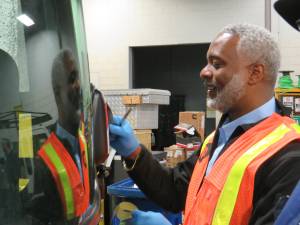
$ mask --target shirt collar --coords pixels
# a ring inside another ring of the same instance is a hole
[[[56,130],[56,134],[59,138],[64,139],[66,139],[70,144],[72,148],[71,150],[75,153],[77,150],[77,141],[76,137],[71,134],[66,130],[58,123],[57,122]]]
[[[255,123],[271,115],[275,112],[276,112],[276,104],[275,99],[273,96],[270,100],[261,106],[246,114],[234,120],[229,122],[228,116],[222,125],[219,129],[220,129],[220,137],[222,137],[227,141],[238,126],[245,124],[250,124]]]

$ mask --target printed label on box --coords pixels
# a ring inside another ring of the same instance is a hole
[[[293,105],[293,97],[291,96],[283,96],[282,98],[282,102],[284,106],[289,107],[293,109],[294,108]]]
[[[300,98],[295,98],[295,112],[300,112]]]
[[[174,156],[175,158],[179,157],[183,155],[181,150],[176,150]]]

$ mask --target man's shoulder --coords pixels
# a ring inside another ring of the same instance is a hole
[[[279,151],[267,160],[259,169],[256,176],[256,183],[265,182],[274,182],[280,179],[284,179],[284,177],[291,176],[290,178],[296,182],[300,177],[300,173],[298,172],[300,169],[300,140],[295,140],[282,147]]]
[[[278,167],[287,168],[291,168],[295,166],[298,168],[300,164],[300,140],[295,140],[291,142],[282,147],[280,151],[275,154],[271,159],[271,161],[269,165],[274,168],[280,168]]]
[[[281,153],[282,151],[282,156],[298,157],[296,156],[300,157],[300,139],[297,139],[293,141],[288,143],[288,144],[283,147],[282,148]]]

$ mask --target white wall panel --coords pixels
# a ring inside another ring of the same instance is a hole
[[[215,0],[113,0],[83,0],[84,13],[89,57],[90,61],[91,80],[99,89],[125,88],[129,88],[129,46],[163,45],[197,43],[206,43],[211,41],[219,30],[228,23],[247,22],[264,26],[264,0],[258,0],[247,1],[243,0],[227,0],[225,1]]]

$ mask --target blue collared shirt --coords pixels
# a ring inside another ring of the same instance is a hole
[[[62,139],[64,139],[68,140],[69,144],[71,145],[71,149],[70,150],[74,157],[75,161],[76,164],[78,168],[80,173],[81,179],[83,178],[81,162],[80,157],[80,149],[78,139],[71,134],[58,124],[57,123],[56,131],[56,135]]]
[[[270,100],[258,108],[230,122],[228,118],[227,118],[223,124],[219,129],[219,136],[217,148],[215,150],[210,160],[207,168],[206,175],[208,175],[212,168],[220,153],[232,134],[238,126],[242,125],[247,124],[255,123],[265,118],[271,116],[275,111],[276,113],[276,104],[275,99],[273,96]]]

